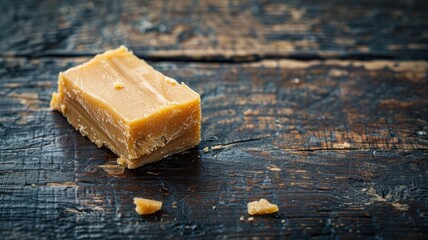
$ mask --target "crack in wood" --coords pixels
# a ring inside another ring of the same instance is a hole
[[[252,138],[241,140],[231,142],[220,144],[208,146],[203,149],[205,151],[203,152],[208,152],[210,150],[218,150],[233,146],[239,144],[243,143],[252,142],[264,139],[271,138],[269,137],[259,137],[257,138]]]
[[[281,148],[285,151],[292,152],[307,152],[326,151],[344,151],[342,152],[351,151],[383,151],[386,149],[376,148],[372,148],[374,147],[370,148],[306,148]],[[398,152],[406,151],[410,152],[417,151],[428,151],[428,148],[414,148],[410,150],[408,149],[402,149],[399,148],[395,149],[391,149],[391,151],[400,151]]]
[[[346,60],[351,61],[386,60],[428,60],[428,55],[421,55],[417,57],[409,57],[400,55],[396,55],[385,52],[351,53],[353,52],[330,52],[324,55],[322,51],[306,51],[283,54],[256,54],[252,53],[236,55],[211,55],[193,56],[190,54],[183,54],[167,53],[159,55],[155,52],[151,54],[134,51],[135,55],[147,61],[154,62],[182,62],[205,63],[252,63],[267,60],[294,60],[303,61],[326,60]],[[93,57],[100,52],[83,52],[45,51],[47,52],[33,53],[18,52],[14,53],[0,53],[0,57],[5,58],[26,58],[30,59],[49,58],[70,58]]]

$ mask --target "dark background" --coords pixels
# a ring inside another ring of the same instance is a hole
[[[0,1],[0,239],[26,239],[97,238],[102,239],[135,238],[269,238],[425,239],[428,231],[428,76],[428,1],[346,1],[215,1]],[[198,147],[135,170],[127,170],[116,164],[116,156],[106,148],[99,149],[71,127],[60,114],[49,109],[50,94],[55,91],[58,72],[86,61],[94,55],[123,44],[162,72],[188,85],[201,94],[203,112],[202,141]],[[256,217],[249,222],[245,204],[262,197],[279,205],[280,211],[275,214]],[[132,197],[144,197],[164,201],[163,210],[153,215],[140,217],[134,210]]]

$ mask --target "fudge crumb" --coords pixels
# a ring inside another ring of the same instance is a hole
[[[140,198],[134,198],[134,203],[136,206],[136,208],[135,209],[137,213],[141,215],[145,215],[152,214],[160,210],[162,206],[162,202],[148,199]]]
[[[204,153],[206,153],[210,150],[208,149],[210,148],[206,147],[203,149]]]
[[[253,215],[258,215],[269,214],[273,213],[278,212],[279,209],[277,205],[271,203],[265,199],[261,199],[258,201],[254,201],[247,204],[248,210],[248,214]]]
[[[282,170],[278,167],[274,165],[270,165],[268,168],[270,171],[279,172]]]
[[[125,159],[121,158],[117,158],[117,163],[121,165],[125,165]]]
[[[295,78],[291,80],[291,83],[298,84],[300,83],[300,79],[299,78]]]
[[[123,83],[119,82],[114,82],[113,84],[115,89],[120,89],[124,87]]]

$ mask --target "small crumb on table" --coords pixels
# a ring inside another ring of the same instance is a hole
[[[120,165],[125,165],[125,160],[122,158],[117,158],[117,163]]]
[[[113,84],[115,89],[120,89],[124,87],[123,83],[119,82],[114,82]]]
[[[136,210],[137,213],[141,215],[145,215],[152,214],[160,210],[162,206],[162,202],[154,200],[147,199],[141,198],[134,198],[134,203],[136,206],[135,210]]]
[[[258,215],[269,214],[273,213],[278,212],[279,209],[277,205],[271,203],[265,199],[261,199],[258,201],[254,201],[247,204],[248,210],[248,214],[253,215]]]
[[[274,165],[270,165],[268,168],[270,171],[279,172],[282,170],[278,167]]]
[[[209,151],[209,147],[204,147],[206,148],[203,148],[204,153],[207,153]]]

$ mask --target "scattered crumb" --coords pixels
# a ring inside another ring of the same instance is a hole
[[[113,85],[114,83],[114,88],[117,89],[122,89],[124,87],[123,83],[119,82],[114,82]]]
[[[333,148],[344,149],[350,148],[351,146],[349,143],[345,142],[343,143],[335,143],[333,144]]]
[[[206,153],[209,151],[209,147],[206,147],[202,150]]]
[[[287,220],[283,219],[282,218],[281,223],[285,223],[286,221]]]
[[[298,84],[300,83],[300,79],[299,78],[295,78],[291,80],[291,83]]]
[[[216,208],[216,206],[212,206],[212,209],[215,210]]]
[[[270,165],[268,168],[270,171],[279,172],[282,170],[278,167],[274,165]]]
[[[240,219],[240,221],[245,221],[245,220],[244,216],[241,216]]]
[[[172,204],[172,208],[177,208],[177,202],[174,201]]]
[[[249,217],[248,220],[248,222],[250,222],[254,221],[254,217]]]
[[[265,199],[261,199],[258,201],[254,201],[247,204],[248,212],[248,214],[253,215],[258,215],[269,214],[273,213],[278,212],[279,209],[277,205],[271,203]]]
[[[121,165],[125,165],[125,159],[121,158],[117,158],[117,163]]]
[[[37,185],[33,183],[32,185],[31,183],[31,187],[35,188],[36,186]]]
[[[148,199],[140,198],[134,198],[134,203],[136,206],[136,208],[135,209],[137,213],[141,215],[145,215],[152,214],[160,210],[162,206],[162,202]]]

